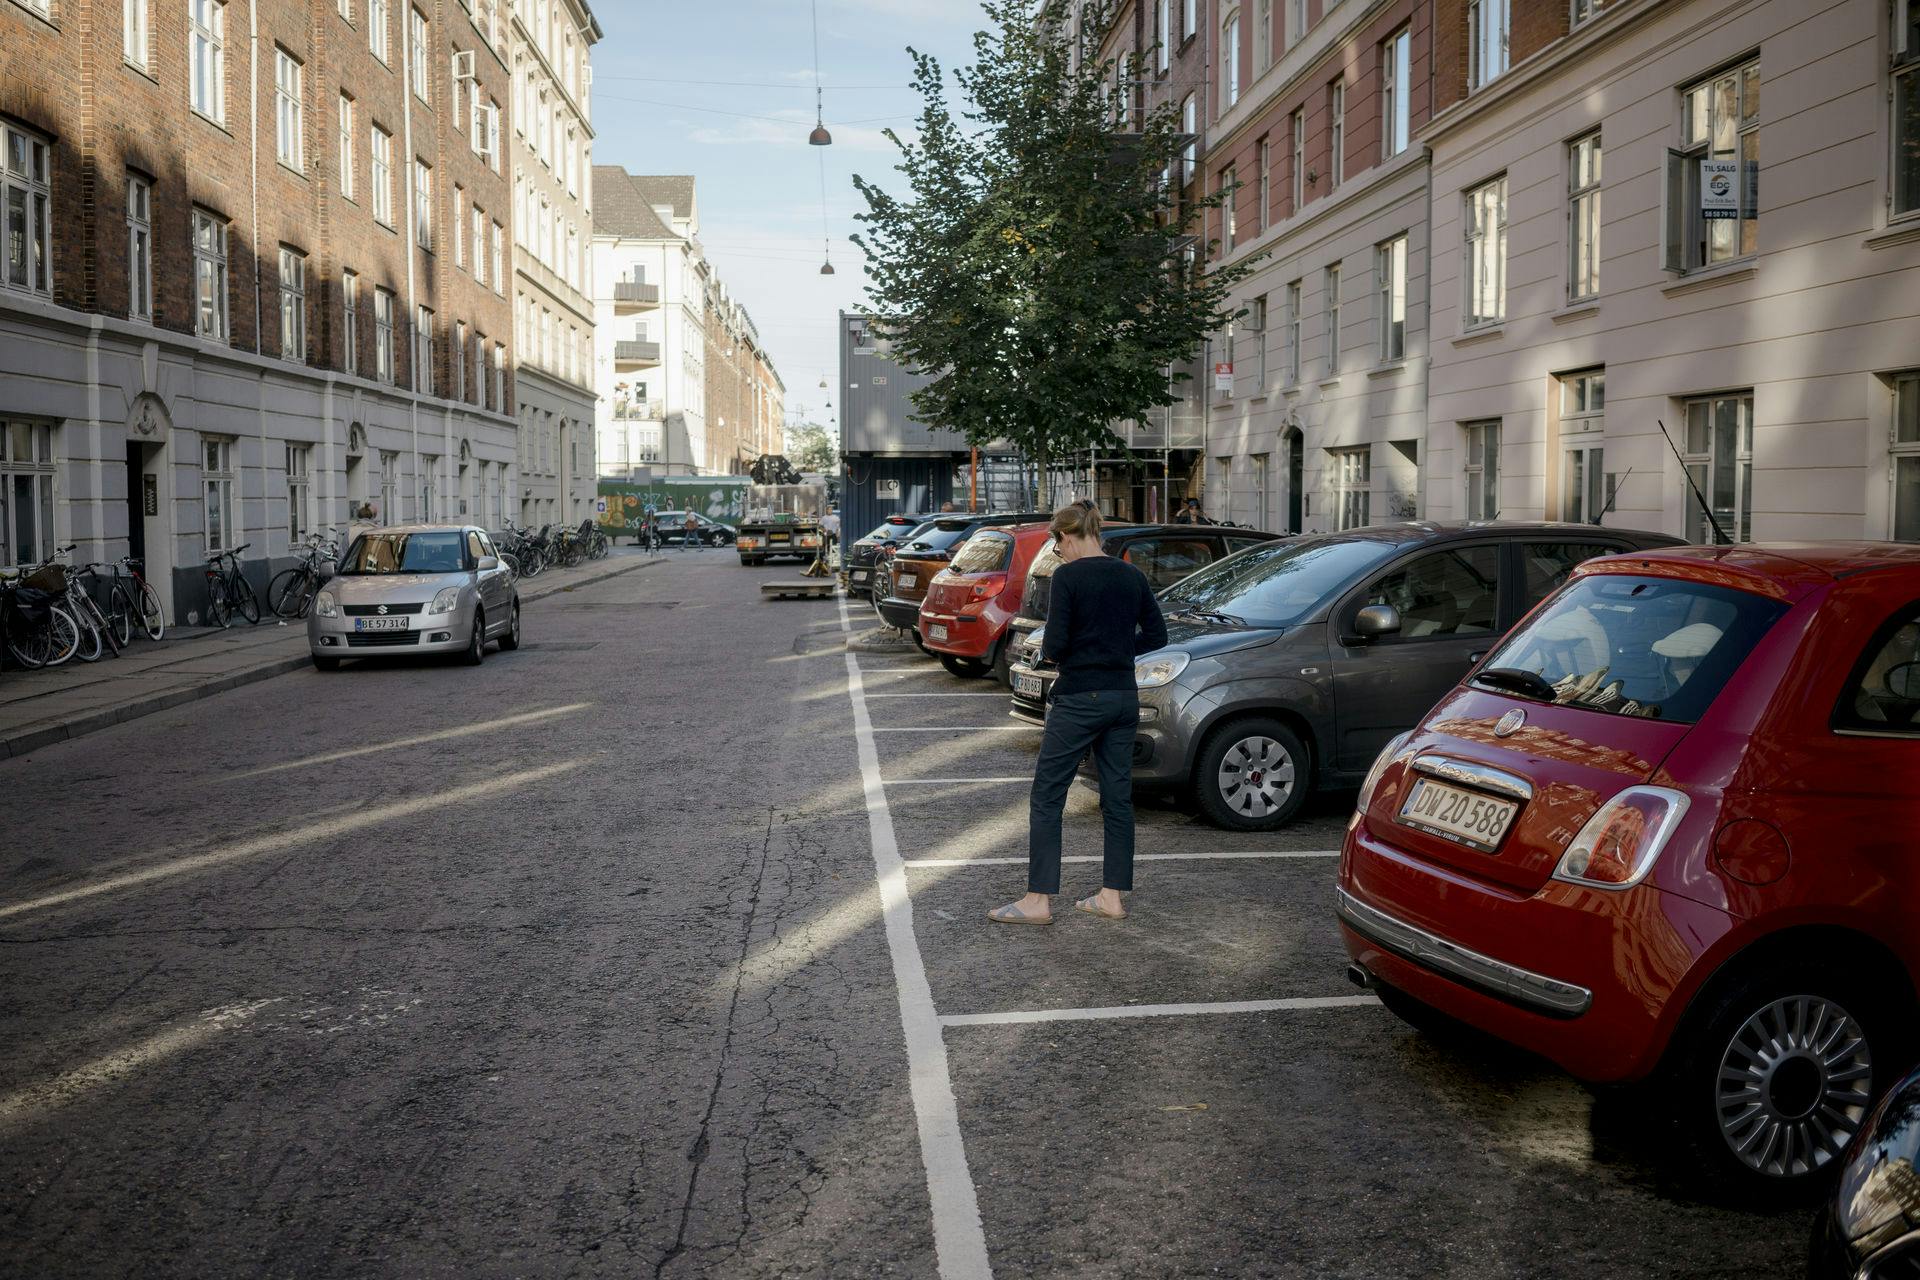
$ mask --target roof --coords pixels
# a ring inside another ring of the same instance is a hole
[[[641,181],[618,166],[594,165],[593,170],[593,232],[626,238],[676,240],[680,238],[660,219],[651,202],[637,184]]]
[[[691,175],[633,175],[631,181],[650,206],[668,205],[674,218],[692,218],[695,190],[695,178]]]
[[[1899,571],[1909,583],[1920,574],[1920,545],[1863,541],[1740,543],[1732,546],[1676,546],[1631,555],[1631,565],[1677,572],[1693,577],[1785,598],[1815,586],[1875,572]],[[1620,557],[1615,565],[1627,563],[1628,558]],[[1629,571],[1615,566],[1614,572]]]

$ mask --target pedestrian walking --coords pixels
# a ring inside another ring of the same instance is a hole
[[[697,545],[696,540],[698,536],[699,524],[696,514],[690,510],[685,516],[682,549],[690,549]]]
[[[1129,563],[1106,555],[1100,539],[1101,516],[1092,503],[1082,501],[1056,511],[1049,527],[1063,564],[1054,572],[1041,658],[1058,666],[1030,797],[1029,872],[1026,896],[988,912],[990,920],[1006,924],[1052,924],[1051,896],[1059,892],[1062,855],[1062,817],[1066,797],[1080,760],[1091,750],[1097,768],[1104,833],[1103,877],[1100,892],[1075,902],[1076,909],[1107,919],[1124,919],[1127,911],[1119,894],[1132,891],[1135,831],[1131,787],[1132,749],[1139,716],[1134,670],[1137,657],[1166,645],[1166,625],[1146,575]]]

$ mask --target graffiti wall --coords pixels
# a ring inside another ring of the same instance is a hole
[[[690,509],[712,520],[735,526],[743,519],[748,480],[745,476],[668,477],[643,485],[601,480],[598,486],[597,520],[611,536],[621,536],[630,531],[637,533],[643,524],[645,508],[650,501],[658,512],[683,512]]]

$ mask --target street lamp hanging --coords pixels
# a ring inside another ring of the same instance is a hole
[[[814,62],[814,71],[816,83],[816,125],[809,136],[809,144],[815,146],[827,146],[832,144],[832,136],[823,124],[822,93],[819,66],[818,26],[817,15],[817,0],[810,7],[811,12]]]

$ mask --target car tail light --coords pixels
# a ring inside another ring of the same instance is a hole
[[[970,594],[973,599],[977,600],[993,598],[1001,593],[1007,585],[1007,575],[998,574],[982,577],[972,584]]]
[[[1356,822],[1369,806],[1374,792],[1387,767],[1411,736],[1411,730],[1397,735],[1384,746],[1370,767],[1356,798],[1353,818]]]
[[[1601,807],[1585,824],[1567,848],[1553,874],[1556,879],[1585,886],[1616,890],[1632,887],[1645,877],[1690,806],[1689,798],[1679,791],[1654,786],[1639,786],[1627,788]]]

